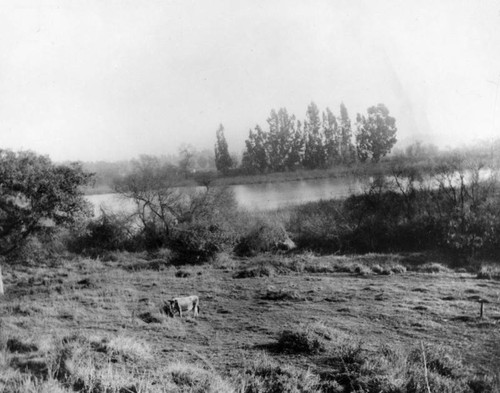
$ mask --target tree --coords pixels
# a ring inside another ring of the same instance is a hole
[[[306,139],[304,157],[303,163],[306,168],[313,169],[321,168],[326,166],[326,157],[324,149],[324,143],[321,131],[321,120],[318,108],[315,103],[312,102],[308,107],[306,115],[306,120],[304,124]]]
[[[263,131],[260,126],[256,125],[255,132],[251,130],[249,132],[249,137],[245,142],[246,150],[243,154],[242,165],[244,169],[251,173],[265,173],[269,167],[269,159],[267,149],[268,134]]]
[[[50,233],[57,226],[71,225],[80,218],[92,215],[91,204],[85,201],[81,187],[88,184],[92,175],[83,171],[81,164],[73,163],[69,165],[54,165],[47,156],[41,156],[29,151],[24,151],[16,153],[8,150],[0,150],[0,255],[6,255],[23,246],[24,242],[30,237],[42,233]]]
[[[8,150],[0,150],[0,255],[3,257],[21,248],[30,237],[42,234],[50,236],[56,227],[73,225],[79,218],[90,216],[93,212],[90,204],[84,199],[81,187],[88,184],[92,175],[83,171],[81,164],[73,163],[67,166],[53,164],[48,157],[38,155],[32,152],[24,151],[16,153]],[[0,269],[0,294],[3,294],[2,274]]]
[[[344,164],[349,164],[355,160],[355,151],[354,147],[352,143],[352,135],[351,122],[345,105],[342,102],[340,106],[339,129],[339,153],[340,161]]]
[[[269,158],[270,169],[274,171],[283,171],[287,169],[287,161],[291,146],[291,140],[293,136],[295,116],[290,116],[285,108],[281,108],[278,112],[272,109],[270,116],[267,120],[269,127],[269,133],[267,142],[268,146],[267,150]]]
[[[181,157],[179,164],[179,169],[183,172],[186,179],[190,173],[194,163],[194,159],[196,151],[194,147],[190,145],[183,144],[179,149],[179,153]]]
[[[115,191],[132,200],[136,203],[136,214],[142,225],[143,230],[151,235],[154,234],[156,239],[162,239],[169,235],[172,227],[181,219],[182,210],[178,207],[182,205],[182,196],[177,188],[175,188],[175,183],[178,179],[171,169],[169,165],[160,161],[158,157],[146,155],[141,155],[138,160],[132,160],[133,167],[130,174],[116,182],[115,187]]]
[[[305,139],[304,135],[302,131],[302,125],[300,121],[297,121],[293,128],[291,137],[289,141],[288,154],[286,161],[286,167],[290,170],[296,169],[301,166],[303,159],[304,155]]]
[[[216,133],[217,141],[215,145],[215,162],[217,170],[225,174],[231,169],[233,165],[233,161],[229,153],[228,149],[228,145],[224,135],[224,128],[222,123]]]
[[[338,133],[338,126],[337,119],[328,107],[324,113],[323,111],[323,127],[325,139],[325,151],[327,163],[328,166],[332,166],[336,162],[338,162],[340,157],[339,153],[340,137]]]
[[[396,135],[397,130],[394,117],[389,116],[389,110],[382,104],[368,108],[368,117],[357,114],[357,130],[356,139],[358,156],[363,163],[370,157],[372,162],[378,162],[383,157],[389,153],[397,140]]]
[[[136,211],[134,215],[138,220],[138,229],[144,240],[146,248],[152,249],[167,245],[180,254],[188,254],[192,256],[205,258],[218,249],[218,245],[223,241],[222,226],[227,222],[225,218],[236,210],[236,200],[228,188],[212,186],[212,177],[207,174],[197,176],[197,180],[204,187],[176,187],[178,180],[166,164],[162,163],[157,157],[149,156],[141,156],[139,160],[134,160],[132,172],[118,182],[115,187],[117,192],[134,201],[136,205]],[[233,232],[226,230],[224,234]]]

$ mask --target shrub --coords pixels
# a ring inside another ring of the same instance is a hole
[[[222,269],[234,270],[237,266],[237,262],[231,258],[229,254],[225,252],[220,252],[222,253],[217,253],[217,254],[213,259],[212,263],[215,268]]]
[[[226,240],[223,232],[215,225],[186,224],[180,226],[171,233],[168,240],[169,247],[171,247],[173,251],[177,253],[177,261],[184,263],[201,263],[206,262],[215,257],[222,250]]]
[[[500,267],[496,266],[489,265],[482,265],[476,277],[479,279],[489,279],[500,280]]]
[[[136,234],[133,229],[133,222],[131,218],[123,215],[106,212],[105,210],[101,209],[101,214],[98,218],[89,221],[82,227],[72,232],[68,242],[68,247],[71,251],[92,257],[100,257],[109,253],[109,251],[121,250],[136,251],[137,245],[134,243]]]
[[[289,353],[312,354],[316,354],[325,351],[325,346],[318,335],[312,330],[306,328],[302,328],[298,330],[286,330],[282,331],[278,339],[277,348],[280,352]]]
[[[291,209],[290,217],[286,224],[286,229],[293,235],[292,237],[299,248],[309,250],[314,250],[322,252],[346,252],[350,247],[345,243],[346,235],[349,231],[342,216],[342,202],[332,199],[306,203],[295,207]]]
[[[253,256],[259,253],[266,252],[284,250],[289,250],[295,248],[295,245],[288,235],[283,226],[276,222],[267,222],[259,221],[252,227],[248,233],[240,238],[234,248],[234,252],[239,256]]]

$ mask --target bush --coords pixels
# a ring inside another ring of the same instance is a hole
[[[276,222],[267,222],[259,221],[252,227],[248,233],[240,238],[234,248],[234,252],[239,256],[254,256],[259,253],[266,252],[273,252],[281,250],[289,250],[295,248],[295,245],[288,235],[286,231],[282,225]]]
[[[500,203],[497,197],[499,184],[492,169],[485,177],[481,165],[465,158],[453,158],[436,166],[425,180],[418,172],[418,168],[391,168],[390,173],[381,174],[371,179],[361,194],[349,196],[344,202],[335,200],[314,202],[291,208],[290,218],[286,224],[286,229],[291,233],[299,248],[327,253],[415,251],[425,249],[443,249],[465,259],[469,257],[494,257],[500,250]]]
[[[482,265],[476,277],[479,279],[489,279],[500,280],[500,267],[498,266],[492,266]]]
[[[68,250],[91,257],[99,257],[104,255],[109,251],[122,250],[133,251],[137,251],[136,234],[133,229],[133,223],[131,218],[126,216],[107,212],[101,208],[101,215],[96,219],[88,221],[83,227],[73,230],[68,241]]]
[[[342,202],[332,199],[306,203],[292,208],[289,220],[286,224],[286,228],[291,234],[298,247],[302,249],[313,250],[324,252],[345,252],[350,248],[345,242],[347,233],[350,231],[344,224],[344,220],[342,216]]]
[[[286,330],[282,331],[278,339],[277,348],[280,352],[300,354],[316,354],[325,351],[325,345],[317,334],[311,330],[306,328],[302,328],[298,330]]]
[[[226,241],[225,234],[215,225],[210,225],[193,224],[189,225],[182,225],[172,232],[168,240],[169,247],[177,254],[177,259],[181,264],[190,263],[202,263],[214,258],[223,248]]]

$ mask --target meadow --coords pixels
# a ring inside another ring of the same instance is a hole
[[[100,393],[161,392],[316,393],[483,393],[500,391],[500,269],[497,261],[500,250],[500,221],[499,184],[494,165],[486,167],[481,161],[460,156],[434,164],[430,173],[404,161],[393,163],[388,172],[368,177],[360,192],[342,199],[326,199],[267,210],[242,210],[232,189],[215,186],[209,177],[196,189],[179,188],[159,160],[148,158],[115,184],[118,192],[135,210],[118,212],[102,210],[92,218],[92,207],[83,199],[82,189],[93,177],[76,164],[71,167],[58,166],[35,154],[6,152],[4,158],[5,193],[3,200],[1,259],[5,294],[0,297],[0,392],[65,393],[69,392]],[[168,317],[164,303],[176,296],[199,295],[201,316]],[[30,204],[18,203],[20,192]],[[37,174],[26,179],[24,172]]]
[[[263,254],[245,259],[223,252],[207,263],[195,265],[172,264],[171,251],[163,249],[152,253],[112,252],[101,258],[92,259],[71,255],[44,265],[6,265],[4,269],[5,294],[0,303],[0,392],[313,392],[493,392],[499,390],[500,366],[500,284],[498,270],[483,268],[482,274],[463,269],[453,270],[437,262],[438,256],[431,254],[375,254],[344,256],[316,256],[310,253],[282,254]],[[197,294],[200,298],[200,317],[168,318],[162,311],[163,302],[175,296]],[[480,318],[480,299],[484,299],[484,316]]]

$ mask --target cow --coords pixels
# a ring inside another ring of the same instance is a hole
[[[199,298],[195,294],[191,296],[181,297],[177,297],[172,299],[165,303],[163,309],[166,314],[174,318],[176,312],[178,312],[181,318],[184,312],[188,312],[192,310],[195,317],[199,316]]]

